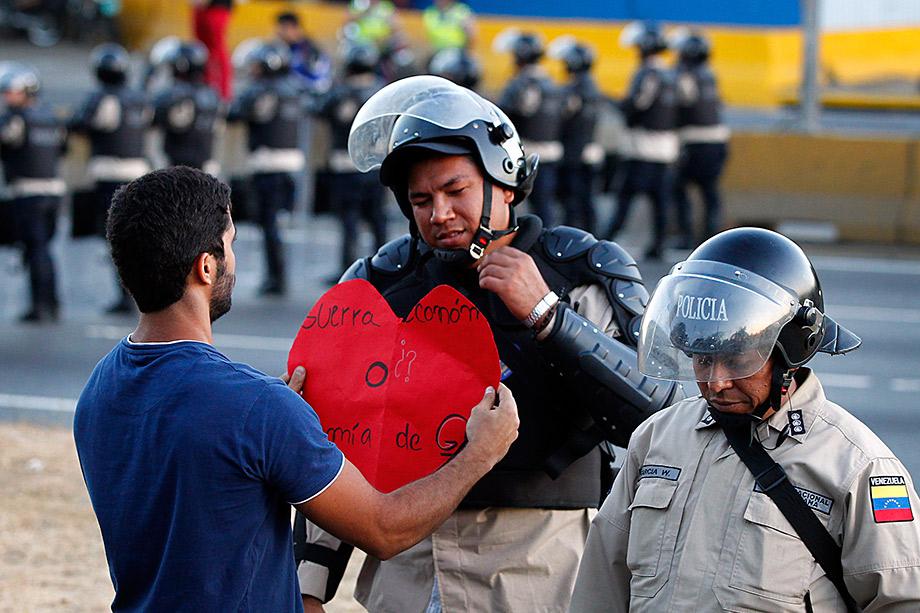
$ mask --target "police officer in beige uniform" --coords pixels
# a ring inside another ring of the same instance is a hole
[[[489,321],[502,364],[503,380],[514,393],[522,416],[520,436],[505,460],[479,481],[460,506],[430,538],[386,562],[368,557],[357,582],[356,598],[372,612],[565,611],[591,518],[611,482],[610,449],[602,441],[625,445],[633,428],[654,411],[670,403],[679,386],[640,376],[633,348],[646,295],[634,261],[621,247],[571,227],[544,228],[537,215],[516,215],[514,206],[526,197],[537,169],[537,155],[526,155],[514,126],[500,109],[471,91],[435,76],[417,76],[390,84],[368,100],[354,119],[347,144],[356,168],[364,172],[380,167],[380,180],[391,189],[409,223],[410,233],[383,246],[376,255],[357,261],[344,275],[372,282],[396,314],[404,317],[432,288],[445,283],[465,295]],[[335,593],[352,547],[299,518],[295,523],[295,556],[301,563],[298,572],[306,610],[316,610]]]
[[[652,416],[635,431],[623,466],[606,501],[594,519],[574,590],[571,611],[770,611],[920,611],[920,524],[915,516],[920,504],[908,471],[880,439],[855,417],[826,398],[818,376],[801,366],[819,351],[836,355],[857,348],[861,341],[825,314],[823,298],[815,271],[800,248],[782,235],[762,229],[742,228],[721,233],[704,243],[660,282],[644,315],[639,346],[639,368],[643,373],[667,379],[697,380],[701,393]],[[836,572],[818,564],[800,534],[813,536],[822,531],[836,553]],[[816,520],[814,532],[801,528],[803,515],[791,522],[774,495],[792,486],[791,498]],[[743,458],[758,449],[780,467],[756,478]],[[839,588],[830,580],[835,574],[841,579]]]

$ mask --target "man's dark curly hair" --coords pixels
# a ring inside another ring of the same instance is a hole
[[[185,291],[187,277],[198,254],[206,252],[224,260],[223,235],[230,226],[230,188],[213,176],[192,168],[179,166],[151,172],[125,185],[115,193],[108,214],[106,233],[112,257],[122,283],[135,300],[140,311],[146,313],[160,311],[181,299]]]

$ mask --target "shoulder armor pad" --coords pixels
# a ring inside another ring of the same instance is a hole
[[[615,242],[602,240],[595,244],[588,255],[589,267],[598,274],[613,278],[625,279],[642,283],[642,278],[637,263],[629,253]]]
[[[412,256],[412,239],[408,233],[399,238],[387,243],[380,248],[375,255],[370,258],[370,266],[377,272],[392,274],[404,271],[409,263]]]
[[[551,260],[560,262],[572,260],[582,255],[598,243],[597,239],[589,233],[583,230],[567,226],[558,226],[546,232],[542,240],[547,257]]]
[[[367,258],[361,258],[353,263],[343,274],[339,280],[339,283],[355,279],[360,279],[369,280],[369,274],[367,262]]]

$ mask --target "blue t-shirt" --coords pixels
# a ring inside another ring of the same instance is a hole
[[[74,423],[74,436],[83,474],[102,533],[114,590],[113,611],[238,611],[281,612],[302,610],[292,548],[291,505],[311,499],[331,484],[341,471],[345,457],[326,437],[312,408],[278,379],[233,362],[205,343],[188,341],[160,344],[133,344],[124,339],[96,366],[79,400]]]

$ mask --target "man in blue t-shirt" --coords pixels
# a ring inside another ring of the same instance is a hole
[[[302,611],[291,543],[291,504],[322,528],[384,560],[426,537],[446,518],[470,488],[503,456],[517,435],[517,408],[509,391],[502,386],[498,406],[494,411],[495,392],[489,389],[467,423],[468,446],[440,471],[386,495],[374,490],[326,437],[314,412],[299,395],[305,375],[301,367],[283,381],[231,361],[212,347],[211,323],[229,310],[235,277],[234,228],[230,214],[229,189],[214,177],[190,168],[176,167],[153,172],[128,184],[115,195],[109,212],[107,236],[120,278],[141,312],[138,327],[97,364],[78,402],[73,432],[86,484],[101,530],[115,592],[112,611]]]

